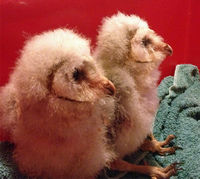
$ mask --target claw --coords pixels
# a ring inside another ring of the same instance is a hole
[[[177,168],[176,171],[181,170],[185,170],[182,168]]]
[[[185,163],[182,162],[175,162],[171,164],[171,167],[174,169],[175,173],[180,170],[183,170],[183,168],[177,168],[177,165],[181,165]]]
[[[178,146],[174,146],[172,147],[176,150],[183,150],[183,148]]]
[[[172,164],[164,168],[161,168],[153,166],[143,166],[132,164],[129,163],[120,159],[119,159],[115,161],[111,164],[111,169],[116,170],[123,171],[136,172],[147,175],[151,177],[151,179],[168,179],[172,176],[176,175],[176,174],[178,170],[182,170],[182,168],[178,168],[177,165],[182,164],[182,162],[175,162]]]
[[[168,136],[165,140],[160,142],[156,140],[154,136],[152,135],[154,134],[150,134],[150,136],[149,136],[151,140],[146,139],[141,147],[142,150],[145,151],[150,151],[154,153],[156,152],[160,154],[161,155],[165,156],[165,154],[174,154],[177,149],[183,149],[182,147],[176,146],[169,147],[165,148],[164,146],[169,145],[170,142],[175,138],[176,138],[176,136],[172,134]]]
[[[185,163],[183,162],[175,162],[170,165],[176,166],[177,165],[181,165]]]

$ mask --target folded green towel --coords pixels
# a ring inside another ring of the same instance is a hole
[[[175,161],[185,163],[180,167],[184,170],[179,171],[177,176],[171,178],[178,179],[200,179],[200,167],[199,163],[200,157],[200,81],[199,72],[197,67],[192,65],[177,65],[174,77],[168,77],[163,80],[160,85],[158,89],[158,94],[161,101],[159,109],[157,113],[156,120],[154,128],[154,133],[155,137],[159,140],[163,140],[170,134],[176,135],[176,139],[174,140],[173,145],[181,146],[184,150],[177,150],[175,155],[161,156],[155,156],[156,160],[160,163],[165,165],[169,165]]]
[[[200,106],[200,85],[199,72],[197,67],[192,65],[177,65],[174,77],[170,76],[164,79],[158,87],[158,95],[160,99],[160,106],[157,113],[154,129],[154,134],[157,139],[161,141],[165,139],[170,134],[174,134],[177,138],[170,144],[179,146],[183,148],[183,150],[177,150],[176,154],[164,156],[154,155],[147,152],[146,153],[139,151],[131,156],[128,157],[127,160],[136,164],[140,163],[144,160],[150,164],[156,166],[162,166],[164,167],[174,162],[183,162],[182,166],[183,170],[179,170],[178,175],[170,178],[177,179],[200,179]],[[24,179],[27,178],[19,173],[15,164],[12,159],[13,145],[8,143],[0,143],[0,178],[7,179]],[[151,177],[133,173],[120,173],[114,174],[110,170],[106,175],[117,176],[116,178],[128,179],[148,179]],[[105,172],[102,172],[99,178],[110,178],[105,176]]]

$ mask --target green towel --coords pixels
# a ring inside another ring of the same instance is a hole
[[[200,179],[200,109],[200,85],[199,72],[197,67],[192,65],[177,65],[174,77],[170,76],[164,79],[158,87],[158,95],[160,99],[160,106],[157,113],[154,129],[154,134],[157,139],[161,141],[165,139],[170,134],[174,134],[177,138],[170,144],[182,147],[184,150],[177,150],[176,154],[164,156],[154,155],[147,152],[146,153],[139,151],[131,156],[127,157],[126,160],[140,165],[145,160],[150,164],[156,166],[162,166],[164,167],[174,162],[183,162],[182,166],[183,170],[180,170],[176,176],[170,177],[173,179]],[[24,179],[27,178],[19,173],[16,166],[11,157],[14,146],[8,143],[0,143],[0,178],[7,179]],[[111,171],[107,171],[107,175],[119,177],[120,175],[122,179],[148,179],[151,177],[133,173],[112,173]],[[99,178],[108,178],[103,170]]]
[[[12,158],[12,154],[14,147],[14,145],[7,142],[4,142],[0,143],[0,179],[23,179],[28,178],[19,173],[17,167]]]
[[[179,146],[183,148],[183,150],[177,150],[175,155],[161,156],[156,155],[155,158],[158,162],[165,165],[169,165],[175,161],[185,163],[180,167],[184,170],[179,171],[177,176],[171,178],[178,179],[200,179],[200,126],[200,81],[199,72],[197,67],[192,65],[177,65],[176,68],[174,77],[168,77],[163,80],[160,85],[158,89],[158,94],[161,101],[159,109],[157,113],[156,120],[154,128],[154,133],[155,137],[159,140],[164,140],[169,134],[173,134],[177,137],[172,144]]]

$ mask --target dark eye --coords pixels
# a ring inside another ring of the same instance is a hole
[[[142,44],[146,47],[153,42],[150,41],[152,40],[146,37],[145,36],[142,40]]]
[[[84,72],[79,69],[75,68],[75,69],[72,76],[73,76],[74,81],[78,81],[78,80],[82,79],[84,74],[82,73]]]

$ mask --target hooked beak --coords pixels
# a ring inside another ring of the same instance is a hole
[[[166,44],[165,45],[163,48],[164,55],[165,53],[167,56],[171,56],[173,54],[173,50],[170,45]]]
[[[103,90],[105,93],[106,94],[111,95],[109,96],[114,96],[116,92],[116,89],[114,85],[111,81],[107,80],[106,80],[102,82],[104,83],[103,84],[102,87],[103,85]]]
[[[104,78],[99,81],[95,83],[91,83],[90,86],[93,88],[100,89],[98,90],[102,92],[100,93],[106,94],[112,96],[114,96],[116,92],[116,89],[113,83],[106,78]]]

